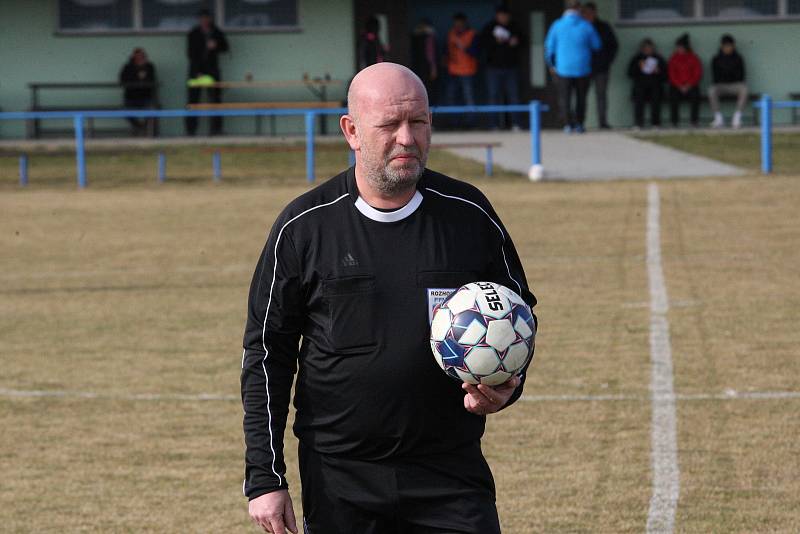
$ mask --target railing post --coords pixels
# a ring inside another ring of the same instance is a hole
[[[486,156],[485,173],[487,177],[493,176],[493,149],[492,145],[488,144],[486,146]]]
[[[529,103],[530,125],[531,147],[531,166],[529,170],[529,179],[534,181],[539,180],[543,177],[543,168],[541,162],[541,102],[534,100]]]
[[[214,182],[219,182],[222,178],[221,160],[221,156],[219,151],[214,151],[212,156],[213,178]]]
[[[85,153],[84,128],[84,116],[81,114],[76,114],[73,121],[75,133],[76,155],[77,177],[77,183],[79,188],[85,188],[87,184]]]
[[[770,174],[773,168],[772,163],[772,106],[771,97],[767,94],[763,94],[760,101],[761,105],[761,169],[763,174]]]
[[[28,158],[27,154],[21,154],[19,158],[19,178],[20,186],[24,187],[28,185]]]
[[[305,116],[306,144],[306,175],[309,183],[313,183],[315,180],[315,140],[314,135],[315,123],[315,113],[312,111],[306,111]]]
[[[158,153],[157,177],[158,183],[163,183],[166,179],[166,155],[162,152]]]

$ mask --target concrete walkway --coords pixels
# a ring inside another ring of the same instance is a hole
[[[746,174],[744,169],[630,137],[619,132],[592,132],[581,135],[568,135],[561,132],[545,131],[542,135],[542,160],[545,180],[595,180],[721,176]],[[494,162],[508,170],[527,174],[531,163],[530,135],[528,131],[516,132],[474,132],[456,133],[434,132],[433,143],[498,142],[503,145],[494,149]],[[485,148],[459,148],[450,150],[458,155],[485,163]]]

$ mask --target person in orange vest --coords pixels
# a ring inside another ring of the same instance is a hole
[[[474,91],[474,79],[478,69],[477,50],[478,39],[475,30],[469,27],[467,16],[460,12],[453,15],[453,24],[447,36],[447,48],[445,57],[449,76],[446,87],[446,101],[448,105],[457,105],[462,104],[468,106],[475,106]],[[474,124],[474,114],[466,114],[468,125]],[[459,91],[461,98],[457,98]]]

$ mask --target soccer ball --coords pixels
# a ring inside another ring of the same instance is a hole
[[[531,358],[535,340],[536,326],[530,309],[520,296],[504,286],[490,282],[474,282],[461,287],[435,308],[432,319],[430,344],[437,363],[448,375],[458,380],[473,384],[497,385],[503,383],[522,370]]]

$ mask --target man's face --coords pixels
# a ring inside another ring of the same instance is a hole
[[[726,43],[721,46],[721,48],[723,53],[727,55],[729,55],[733,53],[735,49],[735,46],[731,43]]]
[[[207,30],[211,27],[212,23],[212,19],[210,16],[206,15],[201,15],[199,21],[200,26],[205,30]]]
[[[594,9],[585,7],[581,9],[581,13],[584,18],[588,21],[593,23],[595,21],[596,17],[596,12]]]
[[[653,55],[654,51],[654,47],[648,44],[642,46],[641,50],[643,54],[648,56]]]
[[[453,22],[453,28],[458,32],[462,32],[466,27],[466,22],[462,19],[454,19]]]
[[[356,125],[360,147],[360,159],[370,184],[383,194],[389,195],[409,189],[418,181],[425,167],[431,138],[430,116],[426,97],[416,85],[409,83],[405,89],[400,87],[371,98],[364,102],[359,110]]]
[[[500,24],[506,26],[510,23],[510,18],[511,20],[510,14],[507,12],[501,11],[496,13],[496,21]]]

